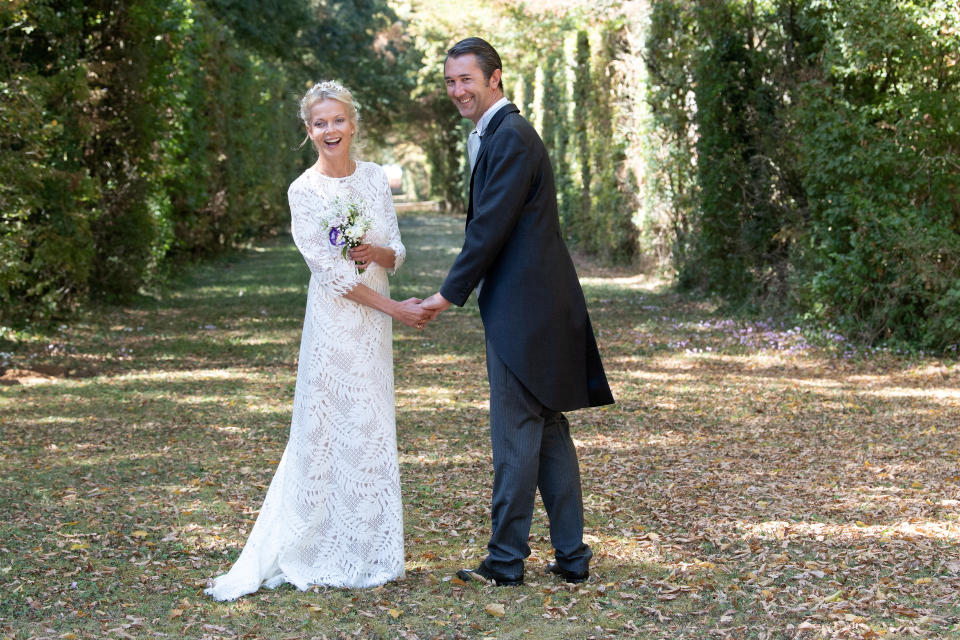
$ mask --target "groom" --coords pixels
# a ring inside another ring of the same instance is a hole
[[[448,51],[443,71],[448,95],[461,114],[476,125],[467,142],[472,171],[464,245],[439,291],[421,303],[438,314],[453,304],[462,306],[475,288],[486,336],[487,365],[490,391],[490,424],[494,469],[492,505],[492,531],[487,556],[476,569],[457,571],[462,580],[481,578],[503,585],[522,585],[535,496],[538,487],[550,522],[550,534],[556,557],[547,570],[575,584],[587,580],[592,552],[583,541],[583,507],[578,463],[567,420],[561,412],[614,402],[602,366],[577,274],[561,235],[553,175],[547,151],[538,134],[504,96],[501,82],[502,66],[498,53],[484,40],[474,37],[460,41]]]

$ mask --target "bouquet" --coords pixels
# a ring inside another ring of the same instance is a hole
[[[342,246],[341,254],[346,259],[349,250],[362,244],[364,236],[371,226],[371,221],[362,208],[360,204],[352,200],[344,200],[337,196],[333,204],[333,212],[325,224],[329,229],[328,235],[331,246]]]

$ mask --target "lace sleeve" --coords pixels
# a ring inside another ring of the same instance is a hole
[[[361,279],[352,261],[342,258],[341,249],[330,244],[328,230],[321,225],[324,203],[318,194],[303,186],[294,183],[287,192],[291,214],[291,228],[294,241],[310,270],[314,280],[325,291],[333,296],[339,296],[352,291]]]
[[[397,217],[393,202],[392,194],[386,173],[381,170],[382,185],[380,189],[381,195],[382,205],[384,209],[384,218],[387,222],[387,227],[389,231],[389,239],[386,245],[393,250],[395,255],[395,261],[393,269],[387,270],[391,275],[395,274],[396,270],[400,268],[405,259],[406,253],[405,247],[402,242],[399,230]]]

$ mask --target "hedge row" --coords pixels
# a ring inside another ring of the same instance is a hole
[[[94,296],[122,299],[165,273],[166,266],[183,259],[217,252],[246,238],[286,228],[286,186],[309,159],[296,149],[301,127],[295,109],[306,84],[329,76],[351,83],[374,123],[379,112],[393,110],[409,91],[400,72],[386,67],[416,62],[402,58],[387,30],[396,18],[383,0],[367,0],[359,4],[297,0],[278,3],[238,0],[12,0],[0,8],[0,282],[0,324],[55,316]],[[390,73],[401,78],[384,89],[382,78]]]
[[[960,21],[955,2],[941,0],[733,0],[654,1],[646,52],[651,87],[648,98],[659,148],[648,165],[664,226],[675,230],[673,258],[683,285],[722,294],[728,301],[797,314],[870,343],[894,338],[937,349],[956,349],[960,336],[960,115]]]

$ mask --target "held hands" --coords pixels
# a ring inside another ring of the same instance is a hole
[[[421,330],[440,313],[449,307],[450,303],[437,293],[425,300],[410,298],[397,304],[397,310],[393,317],[408,326]]]
[[[425,326],[436,315],[433,311],[423,308],[421,305],[422,300],[418,298],[411,298],[397,303],[397,307],[393,317],[397,320],[410,327],[422,330]]]

